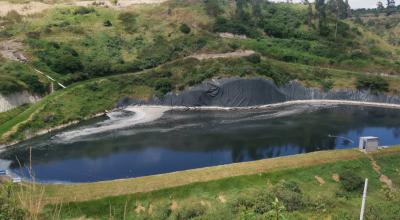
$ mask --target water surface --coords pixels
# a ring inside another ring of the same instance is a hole
[[[113,113],[118,120],[110,121],[105,117],[92,120],[66,130],[36,138],[18,145],[0,155],[0,165],[19,175],[28,176],[30,148],[32,157],[32,168],[37,181],[46,182],[89,182],[151,175],[196,168],[276,157],[323,150],[349,148],[356,147],[358,136],[379,136],[382,145],[400,144],[400,110],[369,107],[300,105],[276,108],[277,109],[224,111],[168,111],[158,120],[139,125],[80,136],[76,135],[85,130],[92,131],[101,125],[131,120],[136,115],[131,112]]]

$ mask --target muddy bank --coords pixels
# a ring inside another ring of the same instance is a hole
[[[209,106],[232,107],[244,107],[266,105],[299,100],[341,100],[378,103],[400,104],[400,96],[389,96],[382,93],[373,93],[369,91],[363,91],[351,89],[334,90],[325,92],[317,88],[307,88],[297,81],[293,81],[281,87],[276,86],[272,81],[259,78],[251,79],[237,78],[206,81],[199,85],[178,93],[170,93],[161,98],[154,97],[147,101],[136,100],[125,97],[118,102],[117,106],[120,107],[131,105],[153,105],[176,106]]]

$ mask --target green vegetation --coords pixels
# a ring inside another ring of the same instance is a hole
[[[339,174],[340,178],[340,183],[341,181],[342,186],[346,191],[351,192],[357,191],[360,192],[364,182],[364,179],[358,175],[358,174],[351,170],[346,170]]]
[[[362,90],[365,89],[371,90],[373,92],[388,92],[389,90],[389,83],[384,78],[377,76],[360,76],[357,81],[357,88]]]
[[[376,219],[375,217],[381,215],[385,219],[395,219],[399,212],[400,196],[395,189],[382,193],[387,187],[379,181],[379,176],[372,167],[370,159],[366,156],[361,156],[357,159],[319,165],[315,164],[305,168],[293,168],[251,175],[233,177],[205,182],[197,183],[145,193],[110,197],[82,202],[71,202],[63,204],[61,215],[62,219],[78,218],[80,217],[102,219],[112,218],[119,219],[213,219],[263,219],[278,215],[287,219],[354,219],[358,217],[361,198],[360,182],[358,178],[369,178],[369,184],[367,206],[367,219]],[[398,173],[390,171],[400,164],[400,154],[394,150],[392,153],[380,153],[372,155],[389,178],[398,179]],[[45,212],[51,215],[58,206],[54,205],[46,206]],[[340,183],[332,177],[338,173],[340,177]],[[316,176],[324,180],[324,184],[317,181]]]
[[[49,84],[46,80],[41,78],[31,69],[25,65],[19,63],[14,61],[6,61],[0,58],[0,94],[9,94],[14,93],[20,91],[29,91],[38,94],[43,95],[48,92],[48,88]]]
[[[9,183],[5,183],[7,184],[1,184],[0,187],[0,219],[10,219],[23,220],[26,215],[26,211],[22,208],[21,207],[19,202],[17,196],[13,196],[14,192],[12,191],[14,190],[11,184]]]
[[[3,124],[12,118],[20,114],[28,108],[29,108],[29,105],[25,104],[25,105],[20,106],[12,110],[0,113],[0,124]]]

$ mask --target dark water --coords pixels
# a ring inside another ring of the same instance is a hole
[[[215,111],[173,111],[165,113],[163,117],[153,122],[128,128],[80,137],[70,140],[61,140],[57,138],[57,134],[47,135],[21,144],[5,152],[0,155],[1,165],[20,175],[27,176],[27,167],[29,163],[29,148],[32,147],[32,166],[36,180],[43,182],[88,182],[150,175],[195,168],[284,156],[321,150],[357,147],[359,136],[378,136],[382,145],[392,145],[400,143],[400,110],[366,107],[334,106],[327,107],[304,105],[287,107],[271,110]],[[91,121],[70,129],[79,131],[80,127],[94,126],[104,118]],[[132,114],[126,114],[119,117],[132,117]]]

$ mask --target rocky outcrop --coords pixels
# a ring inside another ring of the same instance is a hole
[[[272,81],[259,78],[247,79],[237,77],[227,79],[206,81],[199,85],[185,91],[178,93],[170,93],[161,98],[153,98],[147,101],[142,101],[125,98],[118,103],[118,107],[134,104],[166,105],[171,106],[210,106],[233,107],[240,107],[264,105],[279,103],[287,101],[300,100],[344,100],[370,102],[385,103],[400,104],[400,96],[389,96],[382,93],[372,93],[369,91],[363,91],[351,89],[334,90],[325,92],[317,88],[307,88],[297,81],[293,81],[281,87],[276,86]]]
[[[24,92],[19,92],[8,95],[4,95],[0,94],[0,112],[4,112],[12,109],[21,105],[28,103],[33,103],[41,99],[39,98],[41,97],[34,95],[33,95],[26,91],[22,91]]]

